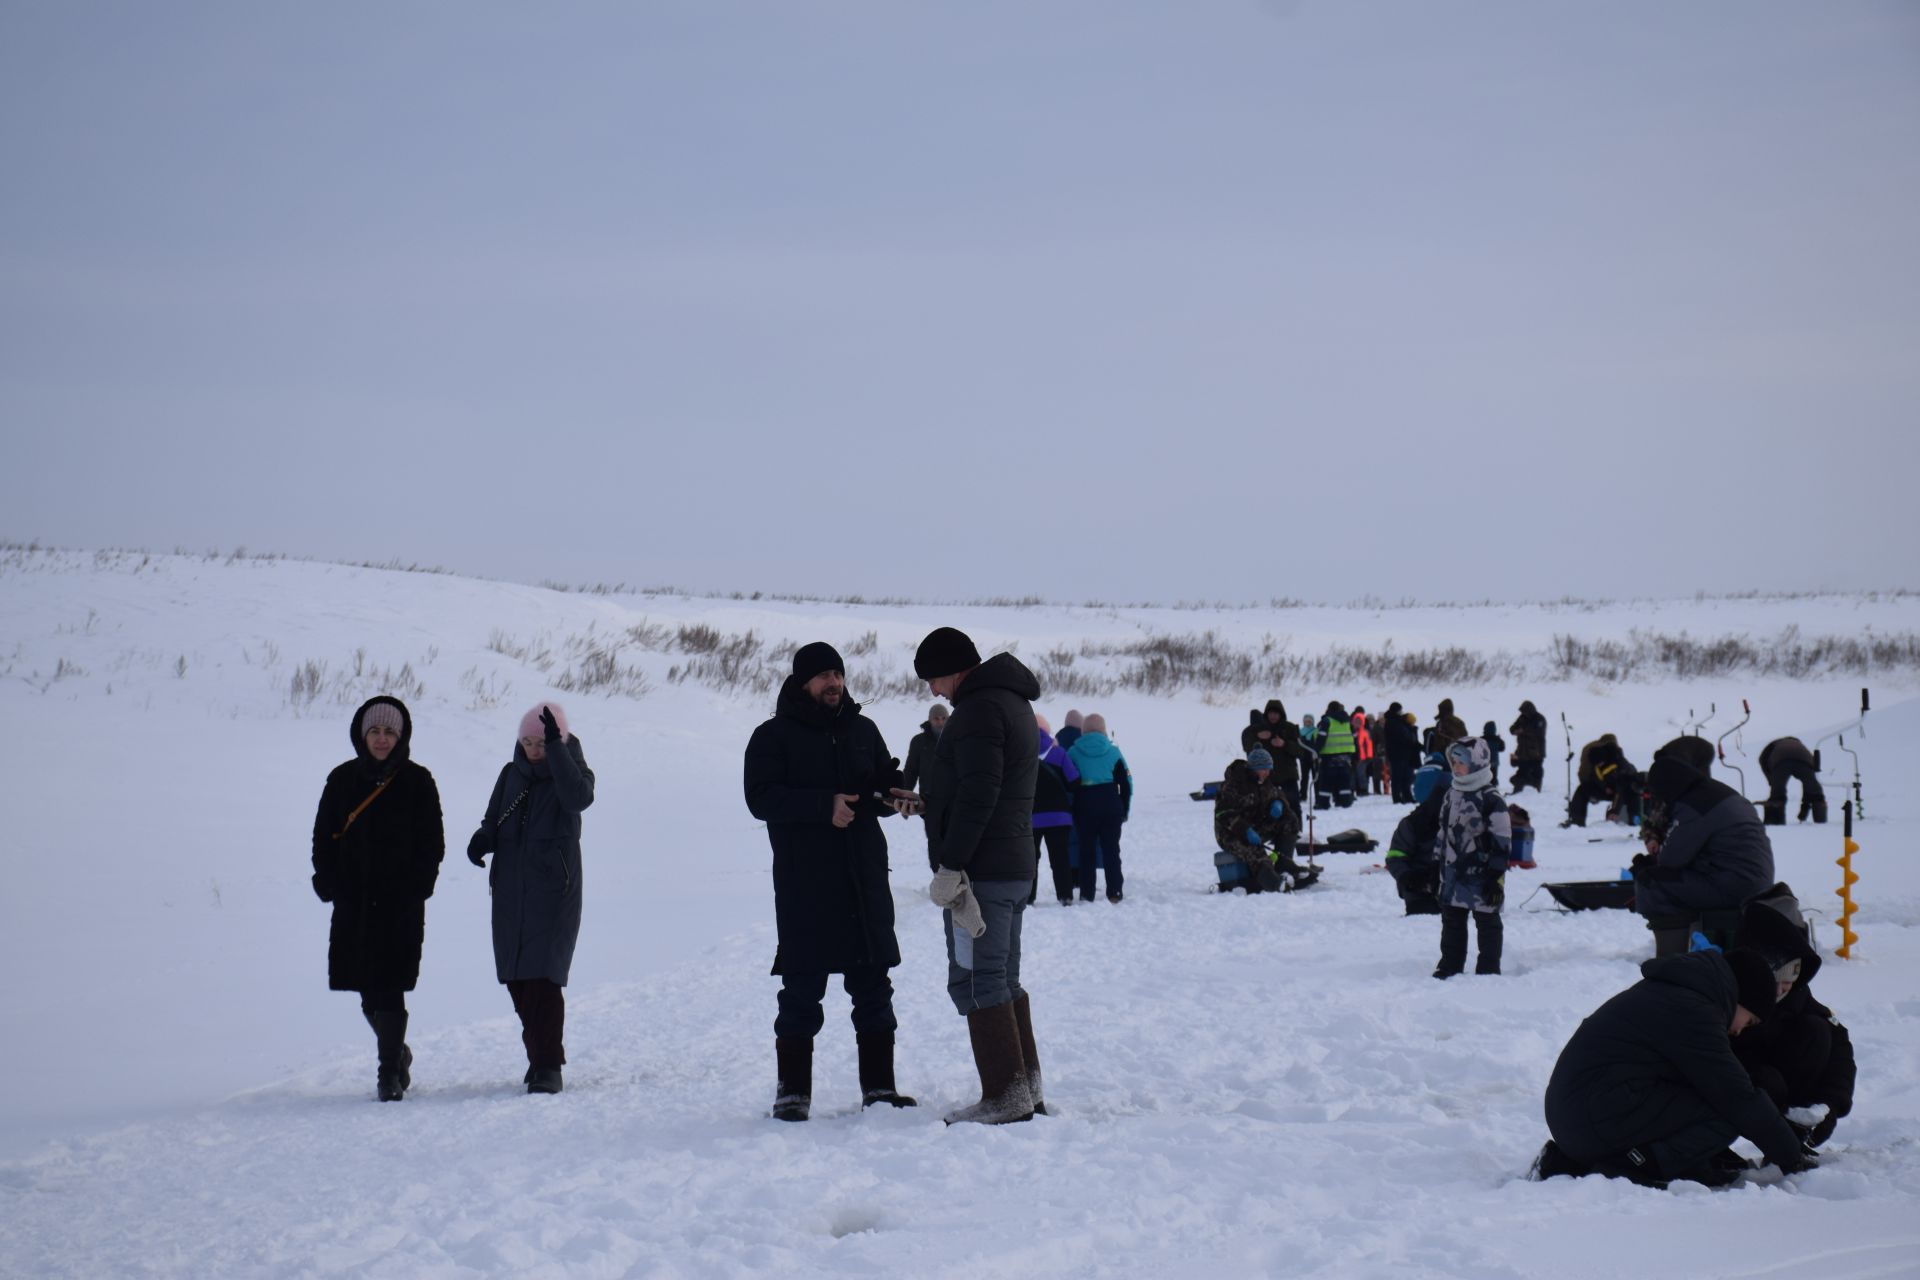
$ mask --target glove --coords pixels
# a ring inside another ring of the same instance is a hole
[[[1256,846],[1262,846],[1264,843],[1255,828],[1250,826],[1243,831],[1244,839],[1250,844]]]
[[[551,707],[543,704],[540,714],[541,722],[544,728],[544,740],[548,743],[555,743],[561,741],[562,736]]]
[[[1284,803],[1281,799],[1276,799],[1269,805],[1269,816],[1274,819],[1280,819],[1286,812],[1286,808]]]
[[[485,834],[483,830],[476,832],[470,840],[467,849],[467,856],[470,862],[477,867],[485,868],[484,855],[490,851],[485,844]]]
[[[1840,1117],[1836,1111],[1830,1108],[1827,1114],[1805,1137],[1805,1145],[1816,1149],[1831,1137]]]
[[[950,911],[954,922],[974,938],[982,936],[986,930],[983,914],[964,871],[956,870],[942,866],[937,871],[929,887],[929,896],[934,903]]]
[[[1630,868],[1634,878],[1646,878],[1654,867],[1655,863],[1654,857],[1650,854],[1644,852],[1634,855],[1630,860]]]
[[[1798,1151],[1778,1164],[1784,1174],[1794,1174],[1820,1167],[1820,1158],[1818,1152],[1812,1147],[1803,1142]]]

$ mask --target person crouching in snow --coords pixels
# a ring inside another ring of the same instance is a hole
[[[485,854],[495,854],[489,877],[497,980],[506,986],[521,1021],[529,1066],[524,1078],[528,1093],[556,1094],[562,1091],[564,994],[582,917],[581,812],[594,802],[595,775],[587,765],[579,739],[569,733],[564,712],[556,703],[542,702],[521,719],[513,760],[502,768],[479,828],[469,840],[467,855],[474,866],[486,868]]]
[[[1464,972],[1467,943],[1467,919],[1473,916],[1477,939],[1476,974],[1500,974],[1503,932],[1500,910],[1504,895],[1504,877],[1511,851],[1511,824],[1506,802],[1493,785],[1491,752],[1483,739],[1473,738],[1453,742],[1445,752],[1453,776],[1441,808],[1439,831],[1435,847],[1441,866],[1440,898],[1442,922],[1441,958],[1432,976],[1442,980]]]
[[[1299,818],[1286,803],[1282,788],[1273,776],[1274,759],[1268,749],[1255,747],[1244,760],[1230,762],[1215,801],[1214,834],[1220,849],[1242,862],[1250,872],[1248,892],[1289,891],[1307,877],[1304,869],[1297,866],[1291,857],[1300,829]],[[1277,851],[1270,857],[1268,845]]]

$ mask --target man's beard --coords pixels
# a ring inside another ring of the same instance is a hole
[[[824,691],[815,698],[819,704],[831,708],[836,708],[842,703],[845,689],[837,688]]]

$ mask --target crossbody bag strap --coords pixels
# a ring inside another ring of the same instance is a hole
[[[348,814],[339,832],[334,835],[335,840],[341,839],[354,822],[383,792],[394,778],[390,775],[378,784],[370,795]]]

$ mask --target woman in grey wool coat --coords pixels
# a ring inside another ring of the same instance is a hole
[[[497,980],[507,986],[520,1019],[529,1066],[524,1079],[529,1093],[558,1093],[562,1089],[564,994],[582,915],[581,812],[593,802],[595,781],[578,738],[569,734],[564,711],[555,703],[543,702],[523,716],[512,762],[501,769],[482,823],[469,841],[468,858],[477,866],[486,867],[485,854],[495,854],[489,873]]]

